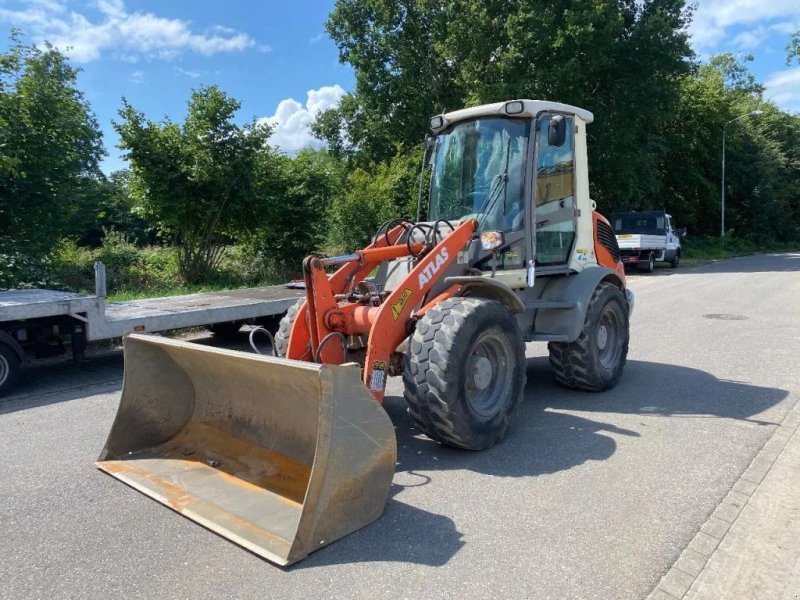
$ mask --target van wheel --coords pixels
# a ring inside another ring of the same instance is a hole
[[[577,340],[567,343],[558,343],[552,342],[548,344],[550,362],[557,382],[569,388],[597,392],[612,388],[618,381],[626,364],[629,342],[629,314],[626,300],[622,291],[612,283],[601,282],[595,290],[587,310],[584,326]]]
[[[13,388],[19,375],[21,368],[21,362],[16,352],[6,344],[0,343],[0,398],[7,393]]]
[[[473,450],[488,448],[503,439],[522,396],[525,380],[525,359],[523,337],[515,318],[504,305],[497,301],[480,298],[459,297],[445,300],[428,310],[417,324],[406,353],[403,374],[408,411],[419,428],[434,440],[447,445]]]
[[[639,266],[640,270],[649,273],[653,273],[655,266],[655,254],[651,252],[649,255],[647,263],[643,266]]]

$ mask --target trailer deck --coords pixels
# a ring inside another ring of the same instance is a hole
[[[245,322],[274,327],[278,321],[268,318],[282,315],[299,299],[304,297],[305,291],[296,284],[291,284],[106,303],[106,285],[105,266],[98,262],[95,266],[95,295],[89,295],[42,289],[0,291],[0,397],[12,388],[27,356],[42,358],[61,355],[68,351],[65,341],[69,340],[73,357],[79,360],[84,356],[87,342],[121,337],[130,332],[155,332],[219,324],[232,324],[234,329]]]
[[[252,288],[177,296],[136,300],[106,304],[104,322],[89,324],[89,339],[101,339],[120,336],[129,331],[159,331],[211,324],[221,322],[244,321],[283,313],[298,299],[304,296],[304,290],[292,289],[282,285],[260,288]]]

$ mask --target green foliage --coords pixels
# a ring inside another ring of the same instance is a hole
[[[790,40],[786,47],[786,65],[788,66],[792,64],[792,62],[796,60],[800,63],[800,30],[792,34],[792,35]]]
[[[95,247],[101,245],[104,231],[110,230],[122,233],[140,247],[156,240],[157,228],[153,227],[143,215],[143,211],[137,205],[131,190],[131,172],[127,170],[120,170],[95,182],[93,195],[95,200],[92,210],[87,212],[83,221],[83,227],[79,240],[80,244]]]
[[[90,248],[79,246],[72,240],[61,240],[47,258],[40,262],[42,273],[33,272],[40,280],[30,279],[27,284],[16,287],[45,287],[87,293],[94,293],[94,262],[100,260],[107,266],[107,287],[110,301],[140,297],[167,295],[221,289],[274,284],[280,280],[266,276],[254,266],[252,257],[243,246],[228,247],[219,268],[201,284],[186,284],[179,271],[179,256],[176,248],[167,246],[138,247],[118,232],[106,231],[102,247]],[[26,276],[25,271],[17,268],[17,277]],[[0,285],[3,285],[3,271],[0,269]]]
[[[262,208],[256,219],[257,223],[252,234],[247,237],[247,246],[253,258],[265,277],[279,276],[294,277],[301,275],[303,258],[321,246],[327,234],[326,219],[332,200],[343,192],[344,176],[343,165],[327,152],[308,149],[301,151],[294,159],[280,154],[273,156],[259,165],[257,193],[260,197]]]
[[[682,256],[689,259],[721,259],[763,252],[797,251],[800,246],[798,242],[786,242],[768,238],[762,238],[757,241],[733,235],[727,235],[723,238],[717,237],[687,237],[682,243]]]
[[[78,232],[87,208],[93,201],[93,185],[99,175],[98,163],[103,153],[99,128],[87,102],[76,86],[77,72],[62,54],[47,44],[44,49],[21,44],[18,33],[12,33],[11,47],[0,56],[0,250],[13,248],[15,253],[24,253],[34,258],[43,256],[60,237]]]
[[[272,155],[265,143],[271,133],[269,127],[252,122],[242,127],[232,121],[241,104],[214,86],[207,86],[193,92],[188,105],[188,114],[182,126],[165,119],[160,123],[148,121],[125,100],[119,114],[123,121],[114,124],[121,138],[120,144],[132,166],[133,180],[131,186],[138,203],[146,216],[156,221],[162,230],[173,232],[177,239],[181,274],[190,283],[199,282],[212,273],[220,264],[226,236],[235,236],[247,231],[252,224],[252,217],[258,213],[256,176],[260,162],[267,160]]]
[[[340,59],[350,63],[356,71],[356,90],[333,112],[320,115],[316,132],[338,148],[348,142],[356,149],[360,164],[386,160],[395,153],[395,143],[408,150],[421,141],[431,115],[446,109],[522,97],[552,99],[593,109],[599,118],[591,130],[593,195],[601,205],[622,206],[658,189],[655,165],[662,148],[658,127],[668,119],[678,99],[678,78],[688,71],[690,50],[685,29],[690,16],[682,0],[647,0],[643,2],[618,2],[606,0],[552,0],[542,3],[459,0],[445,3],[423,0],[399,3],[388,0],[338,0],[326,26],[340,50]]]
[[[422,160],[422,150],[408,153],[398,153],[390,161],[376,164],[366,168],[357,168],[349,174],[345,191],[335,199],[330,215],[330,244],[333,250],[340,252],[349,252],[363,247],[375,233],[381,223],[389,219],[400,217],[415,218],[417,202],[418,178]]]

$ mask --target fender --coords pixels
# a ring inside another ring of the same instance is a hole
[[[578,338],[582,330],[588,306],[595,289],[602,281],[607,281],[617,286],[625,293],[625,284],[616,271],[602,266],[584,268],[583,271],[560,277],[537,279],[537,286],[541,281],[546,286],[539,299],[545,301],[575,303],[572,308],[543,308],[537,310],[534,325],[534,333],[544,333],[566,336],[569,343]]]
[[[17,340],[5,331],[0,331],[0,342],[9,346],[13,349],[18,356],[21,362],[25,362],[25,354],[24,350]]]
[[[526,307],[516,292],[504,283],[496,279],[482,276],[455,276],[445,278],[445,284],[450,285],[457,285],[461,287],[458,296],[465,296],[480,297],[498,301],[505,305],[512,313],[520,314],[526,312]]]

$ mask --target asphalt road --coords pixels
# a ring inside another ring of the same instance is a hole
[[[20,391],[0,405],[0,597],[5,598],[580,598],[624,599],[646,597],[800,396],[800,253],[740,258],[658,276],[631,276],[630,284],[637,296],[628,366],[617,388],[599,395],[566,391],[553,384],[543,343],[529,345],[526,397],[513,430],[503,444],[486,452],[470,453],[441,447],[418,433],[405,413],[399,379],[391,380],[385,405],[398,431],[399,459],[391,498],[381,519],[286,570],[271,565],[96,470],[93,465],[115,414],[121,383],[121,355],[107,352],[76,371],[68,362],[27,370]]]

